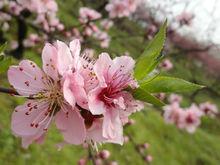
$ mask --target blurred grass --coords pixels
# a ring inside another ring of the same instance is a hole
[[[179,130],[173,126],[164,123],[160,113],[154,109],[148,107],[147,109],[132,116],[136,120],[136,124],[128,127],[125,131],[132,135],[136,143],[150,143],[149,154],[153,155],[153,165],[218,165],[220,162],[220,123],[219,118],[214,119],[204,118],[201,127],[197,130],[195,134],[191,135]],[[61,142],[62,138],[55,128],[51,128],[44,144],[40,145],[32,144],[27,151],[21,148],[20,139],[13,136],[10,129],[10,117],[13,110],[17,105],[22,103],[24,100],[20,98],[15,98],[1,93],[0,98],[0,109],[1,113],[0,118],[0,165],[21,165],[25,164],[38,165],[43,165],[52,164],[56,165],[75,164],[81,158],[86,156],[87,152],[80,146],[66,146],[59,152],[54,144]],[[148,41],[145,41],[141,35],[145,31],[140,26],[138,22],[129,21],[128,19],[122,19],[109,31],[112,37],[112,41],[109,49],[101,49],[93,39],[85,47],[95,48],[97,53],[104,51],[109,52],[112,56],[121,55],[128,51],[131,56],[135,58],[139,56],[146,45]],[[182,54],[172,54],[171,59],[174,64],[174,68],[171,72],[162,74],[170,74],[194,82],[204,85],[213,87],[217,92],[220,88],[220,84],[212,85],[217,79],[207,74],[197,62],[190,60]],[[106,148],[112,151],[111,159],[118,161],[120,165],[126,165],[130,164],[141,165],[145,163],[137,153],[131,143],[127,143],[123,146],[109,144],[105,144],[100,148]],[[78,14],[79,5],[83,5],[78,1],[74,1],[64,0],[62,1],[57,1],[60,7],[59,16],[67,27],[78,24],[78,20],[74,17]],[[220,107],[220,102],[218,97],[210,91],[201,90],[192,97],[191,93],[185,93],[184,96],[183,106],[189,106],[193,100],[197,103],[208,100],[215,103]],[[34,49],[30,49],[25,52],[25,57],[34,61],[41,66],[41,61],[39,53]],[[0,76],[0,86],[8,86],[5,73]]]

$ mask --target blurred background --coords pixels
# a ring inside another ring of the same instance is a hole
[[[129,55],[136,59],[141,54],[149,42],[154,36],[163,22],[168,19],[167,39],[163,53],[165,57],[158,69],[162,74],[175,76],[207,87],[194,92],[181,94],[181,107],[188,107],[194,103],[198,105],[205,102],[215,105],[219,109],[220,103],[220,0],[153,0],[130,0],[130,11],[124,11],[123,5],[116,5],[117,0],[47,0],[0,0],[0,44],[7,42],[4,63],[0,63],[0,86],[9,87],[7,80],[7,69],[9,65],[18,63],[20,59],[31,59],[41,66],[41,51],[46,41],[52,43],[58,39],[68,42],[75,38],[79,38],[82,42],[84,53],[96,56],[101,52],[107,52],[113,57],[123,55]],[[98,147],[100,152],[104,149],[108,150],[106,158],[97,153],[97,164],[116,165],[134,164],[139,165],[145,164],[160,165],[220,165],[220,115],[216,113],[215,118],[203,117],[200,126],[193,135],[164,122],[162,109],[151,106],[147,106],[142,112],[132,115],[132,119],[124,130],[125,144],[121,146],[113,144],[104,144]],[[17,105],[23,103],[25,99],[12,97],[6,94],[0,94],[0,164],[5,165],[22,164],[41,165],[54,164],[83,164],[89,155],[86,146],[66,146],[59,150],[56,144],[62,143],[62,137],[54,127],[48,133],[45,143],[41,145],[33,144],[27,149],[21,148],[21,141],[13,135],[10,129],[10,121],[12,112]],[[79,11],[83,7],[87,7],[95,10],[99,13],[86,17]],[[161,94],[157,96],[168,104],[170,95]],[[36,2],[45,7],[35,8]],[[46,6],[49,1],[53,1],[54,5]]]

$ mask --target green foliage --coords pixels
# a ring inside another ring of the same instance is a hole
[[[149,73],[153,70],[154,70],[157,65],[162,58],[162,56],[163,56],[161,52],[163,48],[166,36],[166,32],[167,22],[166,20],[165,22],[162,26],[159,31],[154,38],[148,45],[143,53],[139,58],[137,61],[134,74],[136,79],[139,80],[140,80],[144,79],[147,75]]]
[[[156,106],[164,106],[165,104],[154,96],[149,93],[149,92],[144,89],[140,87],[138,88],[135,90],[134,90],[133,94],[134,98],[145,102],[150,103]]]
[[[0,62],[0,73],[3,73],[7,71],[9,67],[12,63],[12,61],[11,57],[4,57]]]
[[[5,44],[0,45],[0,73],[3,73],[7,71],[9,66],[11,65],[11,61],[12,61],[11,57],[6,57],[4,54],[4,52],[7,46],[7,42],[3,43]]]
[[[7,46],[7,42],[3,43],[5,44],[0,45],[0,55],[4,52]]]
[[[143,82],[140,86],[140,88],[142,88],[151,93],[155,93],[164,92],[164,93],[171,92],[169,93],[173,92],[175,93],[182,92],[188,92],[197,90],[203,88],[204,86],[199,85],[192,83],[189,82],[179,78],[170,77],[166,76],[157,76],[157,77],[151,80],[152,81]]]
[[[3,61],[4,57],[4,55],[2,54],[0,54],[0,62]]]

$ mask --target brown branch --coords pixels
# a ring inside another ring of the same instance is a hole
[[[4,93],[9,94],[15,96],[21,96],[16,90],[9,88],[0,87],[0,93]],[[37,99],[37,97],[34,97],[30,95],[30,96],[24,98],[31,99]]]
[[[19,95],[14,89],[4,88],[5,87],[0,87],[0,92],[3,93],[9,94],[12,95]]]

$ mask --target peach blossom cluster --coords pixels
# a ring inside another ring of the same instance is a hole
[[[12,121],[11,126],[13,133],[17,136],[22,138],[22,143],[23,147],[27,147],[33,142],[42,143],[53,120],[57,128],[63,136],[65,143],[76,144],[91,143],[91,144],[108,142],[113,143],[123,144],[124,140],[123,133],[123,125],[129,122],[129,116],[134,113],[143,109],[143,103],[134,99],[132,95],[124,89],[131,88],[137,88],[138,84],[133,75],[133,70],[136,62],[130,57],[126,56],[117,57],[113,59],[106,53],[101,53],[96,61],[86,54],[80,54],[81,47],[79,40],[75,39],[67,46],[64,42],[58,41],[54,44],[46,44],[42,52],[43,71],[33,62],[28,60],[22,60],[18,66],[11,66],[8,71],[8,79],[11,85],[17,90],[18,94],[29,99],[24,104],[16,107],[12,115]]]

